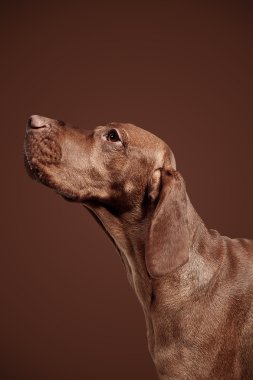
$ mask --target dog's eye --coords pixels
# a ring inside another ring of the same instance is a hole
[[[107,135],[107,140],[113,142],[121,141],[119,136],[116,130],[110,130]]]

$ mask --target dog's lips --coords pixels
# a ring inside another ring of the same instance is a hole
[[[25,168],[29,176],[33,179],[34,179],[34,171],[32,166],[31,163],[30,163],[26,152],[25,151],[24,158],[24,162]]]
[[[30,130],[30,131],[26,133],[24,149],[25,151],[25,167],[30,177],[39,181],[44,182],[43,177],[44,179],[46,169],[52,165],[56,165],[60,163],[62,155],[61,148],[59,144],[51,136],[47,134],[37,133]]]
[[[26,134],[24,148],[24,163],[27,173],[32,179],[41,183],[55,190],[60,195],[70,201],[80,201],[79,196],[74,193],[67,187],[59,181],[57,173],[59,171],[59,167],[62,160],[62,150],[59,144],[52,134],[51,135],[29,130]]]

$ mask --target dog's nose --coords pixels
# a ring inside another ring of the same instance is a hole
[[[33,115],[29,118],[27,126],[28,130],[29,128],[36,129],[45,128],[50,126],[50,119],[47,118],[42,116],[37,115]]]

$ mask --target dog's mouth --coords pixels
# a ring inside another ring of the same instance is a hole
[[[43,126],[35,128],[29,127],[26,131],[24,146],[24,162],[25,168],[28,174],[32,179],[41,183],[53,189],[67,200],[72,201],[79,201],[79,197],[75,192],[75,187],[68,184],[66,178],[69,174],[66,170],[66,163],[62,163],[61,131],[59,127],[51,124],[50,127],[44,128]]]
[[[43,183],[49,186],[50,178],[50,167],[58,165],[61,161],[62,153],[61,148],[57,141],[54,133],[50,132],[40,131],[30,129],[26,132],[25,141],[24,147],[25,153],[24,161],[27,172],[31,178]]]

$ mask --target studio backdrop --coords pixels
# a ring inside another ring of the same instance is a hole
[[[253,130],[252,96],[253,80],[252,70],[253,64],[252,41],[253,35],[252,6],[250,1],[92,1],[13,1],[2,1],[0,6],[1,70],[1,240],[0,267],[0,379],[5,380],[77,380],[90,379],[127,380],[156,380],[156,372],[148,352],[144,315],[135,295],[128,283],[123,265],[108,237],[81,205],[66,202],[54,192],[32,181],[25,172],[23,161],[23,144],[26,122],[31,113],[63,120],[87,129],[112,121],[131,122],[159,136],[169,144],[175,155],[178,169],[183,175],[191,201],[207,226],[231,237],[253,237],[252,215],[253,205],[252,153]]]

